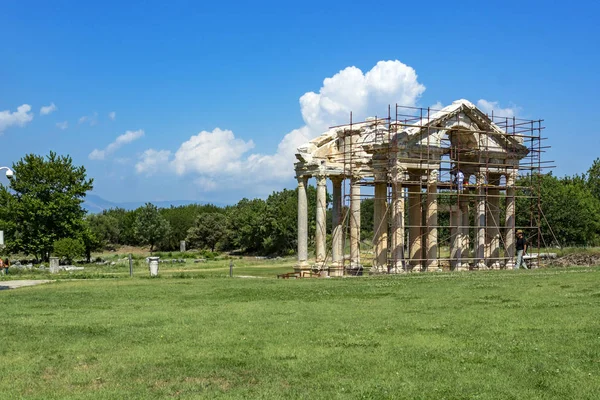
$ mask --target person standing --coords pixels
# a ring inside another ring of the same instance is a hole
[[[526,240],[524,237],[522,230],[517,230],[516,235],[517,238],[516,243],[516,263],[514,267],[515,271],[519,269],[521,265],[526,269],[528,269],[523,256],[526,254],[528,245]]]

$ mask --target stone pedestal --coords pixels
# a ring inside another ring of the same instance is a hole
[[[159,257],[148,257],[150,276],[158,276],[159,266]]]
[[[50,257],[49,260],[49,267],[50,273],[58,273],[59,271],[59,258],[57,257]]]
[[[182,252],[182,253],[186,251],[186,244],[185,240],[181,240],[180,243],[180,252]]]

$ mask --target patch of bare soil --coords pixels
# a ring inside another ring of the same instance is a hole
[[[600,253],[573,253],[561,257],[551,261],[549,265],[561,267],[578,266],[596,266],[600,265]]]

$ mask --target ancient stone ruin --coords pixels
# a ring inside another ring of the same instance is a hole
[[[398,273],[423,271],[483,269],[512,267],[515,250],[515,229],[524,229],[533,247],[541,245],[539,193],[534,176],[542,170],[542,120],[529,120],[485,114],[468,100],[459,100],[440,110],[395,106],[388,107],[387,117],[375,117],[359,122],[353,122],[351,113],[349,124],[332,128],[297,149],[295,169],[298,182],[298,261],[295,271],[320,271],[331,276],[361,273],[368,268],[371,273]],[[362,201],[365,197],[373,197],[374,217],[372,248],[372,260],[361,260],[360,214]],[[317,186],[315,244],[314,260],[308,258],[308,209],[306,189],[309,179],[315,177]],[[328,179],[332,190],[332,220],[331,241],[327,243],[326,220]],[[524,226],[515,226],[517,212],[526,212],[530,222]],[[515,210],[518,197],[526,198],[527,210]],[[516,185],[518,177],[522,177],[520,185]]]

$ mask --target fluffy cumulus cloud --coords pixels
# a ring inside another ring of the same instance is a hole
[[[190,172],[212,175],[217,174],[236,174],[242,172],[243,164],[243,155],[255,146],[252,141],[246,141],[236,138],[232,131],[216,128],[211,132],[203,131],[184,142],[176,152],[173,159],[172,164],[177,174],[181,175]]]
[[[58,107],[52,102],[50,105],[46,106],[42,106],[40,110],[40,115],[48,115],[52,113],[53,112],[58,110]]]
[[[18,109],[12,112],[9,110],[0,111],[0,134],[4,132],[4,130],[12,126],[17,126],[22,127],[28,123],[33,120],[33,113],[31,113],[31,106],[27,104],[24,104],[16,108]]]
[[[94,160],[103,160],[109,155],[113,153],[118,149],[124,145],[132,142],[144,136],[144,131],[140,129],[136,131],[127,131],[123,134],[119,136],[111,143],[104,149],[95,149],[88,155],[89,159]]]
[[[305,93],[300,99],[301,110],[303,118],[308,128],[314,132],[321,132],[333,125],[342,124],[349,121],[350,111],[356,120],[361,120],[368,116],[387,113],[387,105],[396,103],[408,106],[414,106],[421,95],[425,90],[425,86],[419,83],[414,68],[397,61],[380,61],[371,70],[366,73],[355,67],[348,67],[340,71],[332,77],[325,79],[318,93],[312,92]]]
[[[147,149],[140,157],[140,159],[135,166],[136,172],[140,174],[152,175],[158,172],[162,169],[169,168],[169,160],[171,152],[167,150],[161,150]]]
[[[259,184],[268,191],[294,176],[293,165],[297,148],[325,131],[331,126],[348,123],[351,111],[355,120],[363,119],[368,116],[387,114],[387,105],[397,103],[414,107],[426,87],[419,83],[414,68],[397,61],[380,61],[370,70],[365,73],[357,67],[348,67],[325,79],[319,90],[306,93],[299,98],[300,109],[305,125],[291,131],[284,136],[273,154],[267,154],[251,151],[254,147],[252,140],[246,141],[236,137],[232,131],[217,128],[211,132],[203,131],[183,143],[174,154],[164,150],[159,156],[168,158],[169,169],[178,175],[195,174],[195,182],[202,190],[211,190],[217,188],[226,188],[229,181],[237,186],[246,182],[250,185]],[[149,154],[144,153],[136,166],[136,172],[149,174],[153,170],[157,170],[148,159],[156,156],[160,153],[154,150],[148,150]]]
[[[517,116],[521,108],[515,105],[504,108],[500,107],[499,102],[495,101],[490,101],[483,99],[477,100],[477,107],[482,111],[486,113],[491,115],[493,111],[494,116],[501,117],[506,117],[511,118]]]

